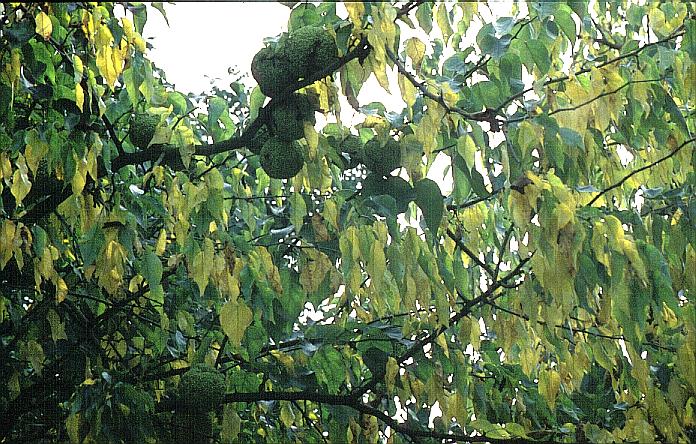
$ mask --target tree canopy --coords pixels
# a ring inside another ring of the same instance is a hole
[[[360,442],[693,442],[696,435],[696,191],[695,187],[696,9],[694,3],[613,1],[437,3],[412,0],[404,2],[289,3],[288,31],[257,42],[259,54],[228,87],[197,96],[176,91],[149,55],[143,32],[149,14],[167,14],[162,3],[1,3],[0,20],[0,442]],[[404,100],[400,111],[358,100],[362,87],[375,80],[388,93]],[[352,107],[362,117],[351,125],[341,121],[340,107]],[[232,46],[249,42],[224,42],[221,57],[233,57]]]

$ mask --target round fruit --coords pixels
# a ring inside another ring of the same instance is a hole
[[[317,26],[305,26],[292,32],[282,46],[285,55],[295,73],[302,77],[306,77],[328,66],[337,60],[338,56],[336,44],[334,40],[329,33],[322,28]]]
[[[179,390],[178,405],[185,410],[197,412],[205,412],[213,410],[223,401],[226,389],[225,382],[225,378],[223,374],[208,366],[204,365],[197,365],[192,367],[189,371],[182,376],[179,385]]]
[[[258,52],[253,58],[251,66],[252,75],[257,82],[263,94],[270,97],[278,96],[282,93],[287,91],[297,80],[298,76],[295,71],[291,68],[289,63],[285,56],[279,51],[272,47],[265,47]]]
[[[270,177],[280,179],[288,179],[295,176],[302,169],[304,162],[302,152],[298,143],[293,141],[284,141],[276,137],[271,137],[263,146],[260,155],[260,162],[263,169]]]
[[[129,126],[129,137],[134,146],[141,148],[147,148],[155,133],[156,128],[160,120],[158,116],[155,116],[144,113],[138,113],[131,118]]]
[[[306,96],[299,94],[292,94],[284,100],[273,107],[271,111],[271,126],[276,137],[282,140],[288,141],[297,140],[304,137],[304,122],[308,121],[315,125],[316,121],[313,109]]]
[[[363,161],[366,167],[371,171],[381,176],[386,176],[395,169],[401,166],[401,151],[399,143],[392,139],[383,144],[373,138],[365,144],[363,151]]]
[[[349,135],[340,143],[339,147],[340,151],[348,156],[349,160],[346,164],[347,164],[347,168],[355,168],[361,161],[361,154],[363,147],[362,141],[359,136],[353,135]]]

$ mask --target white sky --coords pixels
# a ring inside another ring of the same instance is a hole
[[[262,41],[264,37],[276,35],[286,30],[290,9],[277,2],[180,2],[173,5],[163,4],[170,25],[168,27],[160,12],[148,6],[148,18],[143,37],[153,44],[154,48],[148,52],[148,57],[166,72],[168,81],[174,84],[178,91],[198,93],[210,89],[210,82],[208,76],[223,79],[218,86],[227,86],[232,78],[228,73],[228,68],[235,68],[242,73],[249,73],[252,58],[263,45]]]

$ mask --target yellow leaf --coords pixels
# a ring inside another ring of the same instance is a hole
[[[240,431],[241,423],[241,419],[237,413],[234,406],[231,404],[226,404],[223,411],[222,428],[220,436],[223,442],[236,442],[238,436]]]
[[[157,256],[161,256],[164,252],[166,247],[167,235],[167,233],[165,229],[161,229],[155,247],[155,253]]]
[[[324,202],[324,208],[322,212],[323,217],[330,225],[333,229],[338,230],[338,211],[336,203],[333,199],[329,199]]]
[[[231,342],[235,347],[240,347],[242,339],[247,328],[251,323],[253,319],[253,313],[240,298],[235,301],[230,301],[225,304],[220,311],[220,324],[224,332],[229,338]]]
[[[560,376],[557,371],[549,369],[550,370],[541,371],[539,375],[539,394],[546,399],[549,405],[553,410],[560,386]]]
[[[371,260],[368,262],[367,267],[371,280],[371,286],[376,291],[380,291],[384,277],[384,274],[386,270],[386,260],[382,244],[379,242],[373,242],[371,250]]]
[[[214,258],[214,246],[212,240],[206,237],[204,248],[195,255],[190,271],[191,275],[198,286],[201,296],[203,295],[208,284],[211,270],[210,266],[213,262]]]
[[[64,301],[67,295],[68,289],[67,285],[63,278],[59,277],[58,277],[55,286],[56,284],[56,289],[55,298],[57,303],[60,303]]]
[[[0,227],[0,269],[4,268],[7,263],[12,257],[14,245],[13,244],[13,240],[15,236],[16,226],[11,220],[5,219]]]
[[[76,83],[75,88],[75,94],[76,98],[75,101],[77,106],[80,110],[80,111],[84,112],[83,105],[84,107],[84,91],[80,83]]]
[[[324,280],[327,273],[331,270],[332,266],[330,259],[323,253],[315,250],[307,250],[307,259],[306,264],[302,269],[299,280],[304,290],[309,293],[313,293],[317,291],[319,287]]]
[[[411,112],[410,108],[414,105],[417,97],[417,92],[415,87],[406,77],[401,74],[399,74],[397,79],[400,89],[402,97],[409,108],[409,112]]]
[[[71,413],[66,420],[66,430],[71,444],[81,443],[80,434],[80,422],[81,417],[80,413]]]
[[[362,18],[365,12],[365,8],[363,2],[358,1],[345,2],[345,7],[349,15],[349,20],[353,23],[354,27],[354,34],[362,28]]]
[[[295,419],[295,415],[290,404],[286,402],[282,404],[280,415],[281,422],[288,428],[294,423]]]
[[[126,37],[129,41],[131,41],[136,33],[132,22],[129,18],[123,17],[121,18],[122,26],[123,30]]]
[[[65,324],[61,321],[60,317],[56,311],[50,308],[47,314],[47,318],[51,331],[51,336],[53,341],[55,342],[60,339],[68,340],[65,330]]]
[[[450,36],[454,33],[450,24],[447,8],[447,2],[442,2],[438,4],[438,9],[436,13],[436,20],[441,31],[443,36],[443,40],[446,46]]]
[[[12,183],[10,190],[15,199],[17,207],[21,205],[23,199],[29,192],[32,186],[28,176],[28,170],[24,156],[20,154],[15,162],[16,168],[12,177]]]
[[[557,219],[557,229],[560,230],[573,220],[574,215],[574,211],[565,204],[561,203],[554,209],[554,213]]]
[[[446,357],[449,358],[450,355],[446,337],[445,334],[441,334],[439,335],[438,335],[435,341],[437,345],[439,345],[442,349]]]
[[[84,69],[83,63],[81,59],[78,55],[73,54],[72,59],[73,62],[74,80],[77,84],[78,83],[82,80]]]
[[[386,366],[385,381],[387,389],[390,394],[394,389],[394,385],[396,376],[399,372],[399,367],[398,363],[394,357],[390,356],[388,359]]]
[[[48,40],[52,33],[52,23],[49,16],[43,12],[40,12],[35,18],[36,27],[35,28],[35,32],[40,35],[46,40]]]
[[[520,365],[524,374],[531,378],[532,372],[536,367],[538,359],[536,348],[532,347],[525,347],[520,353]]]
[[[0,153],[0,178],[3,178],[6,184],[8,184],[12,176],[12,165],[9,158],[6,153]]]
[[[426,52],[426,45],[422,41],[415,37],[407,39],[405,43],[406,53],[412,60],[413,66],[416,71],[420,71],[421,64]]]
[[[86,159],[78,157],[76,153],[73,151],[72,155],[75,162],[75,172],[71,182],[73,194],[81,194],[83,190],[86,183],[87,169],[87,164]]]
[[[25,140],[27,144],[25,151],[26,162],[30,170],[36,175],[40,161],[45,157],[49,149],[49,144],[41,139],[36,129],[33,129],[26,134]]]
[[[457,141],[457,151],[464,159],[470,172],[475,166],[476,145],[473,140],[469,135],[461,136]]]

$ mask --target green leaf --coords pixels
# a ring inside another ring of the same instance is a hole
[[[511,39],[511,35],[504,35],[500,38],[496,37],[495,27],[490,23],[483,26],[476,37],[477,44],[483,53],[491,55],[494,59],[498,59],[504,55],[510,45]]]
[[[345,379],[344,357],[331,346],[326,345],[321,347],[312,357],[310,361],[310,367],[316,371],[319,382],[326,386],[329,393],[338,393],[341,385]]]
[[[151,287],[157,285],[161,284],[162,273],[163,271],[162,264],[158,256],[153,252],[149,252],[144,255],[142,261],[141,272]]]
[[[665,110],[670,116],[670,120],[675,123],[685,137],[689,137],[689,131],[684,117],[677,106],[672,97],[664,88],[662,88],[664,96],[665,106]]]
[[[156,9],[161,13],[167,24],[169,27],[169,24],[166,12],[163,6],[163,2],[151,2],[151,6]]]
[[[546,74],[550,67],[551,63],[548,51],[544,44],[539,40],[530,40],[525,42],[524,42],[527,49],[531,57],[535,64],[538,68],[542,76]]]
[[[432,9],[432,4],[427,2],[419,5],[416,12],[416,17],[421,28],[429,35],[432,30],[432,16],[433,18]]]
[[[307,214],[307,208],[306,203],[303,196],[298,192],[294,192],[290,198],[290,221],[294,226],[297,233],[301,229],[304,223],[304,218]]]
[[[572,12],[567,5],[561,5],[555,13],[554,15],[555,21],[558,25],[562,31],[570,41],[571,45],[574,45],[577,37],[576,32],[576,25],[575,21],[571,17]]]
[[[94,264],[104,245],[105,239],[103,230],[95,223],[92,228],[85,234],[79,243],[80,253],[82,257],[84,267]]]
[[[419,181],[414,184],[415,196],[415,203],[421,210],[427,226],[433,234],[437,233],[440,224],[444,213],[444,207],[443,198],[439,187],[436,182],[426,178]]]
[[[223,115],[228,113],[228,107],[227,102],[223,99],[219,97],[212,97],[209,99],[208,110],[208,129],[210,130],[213,126]]]

